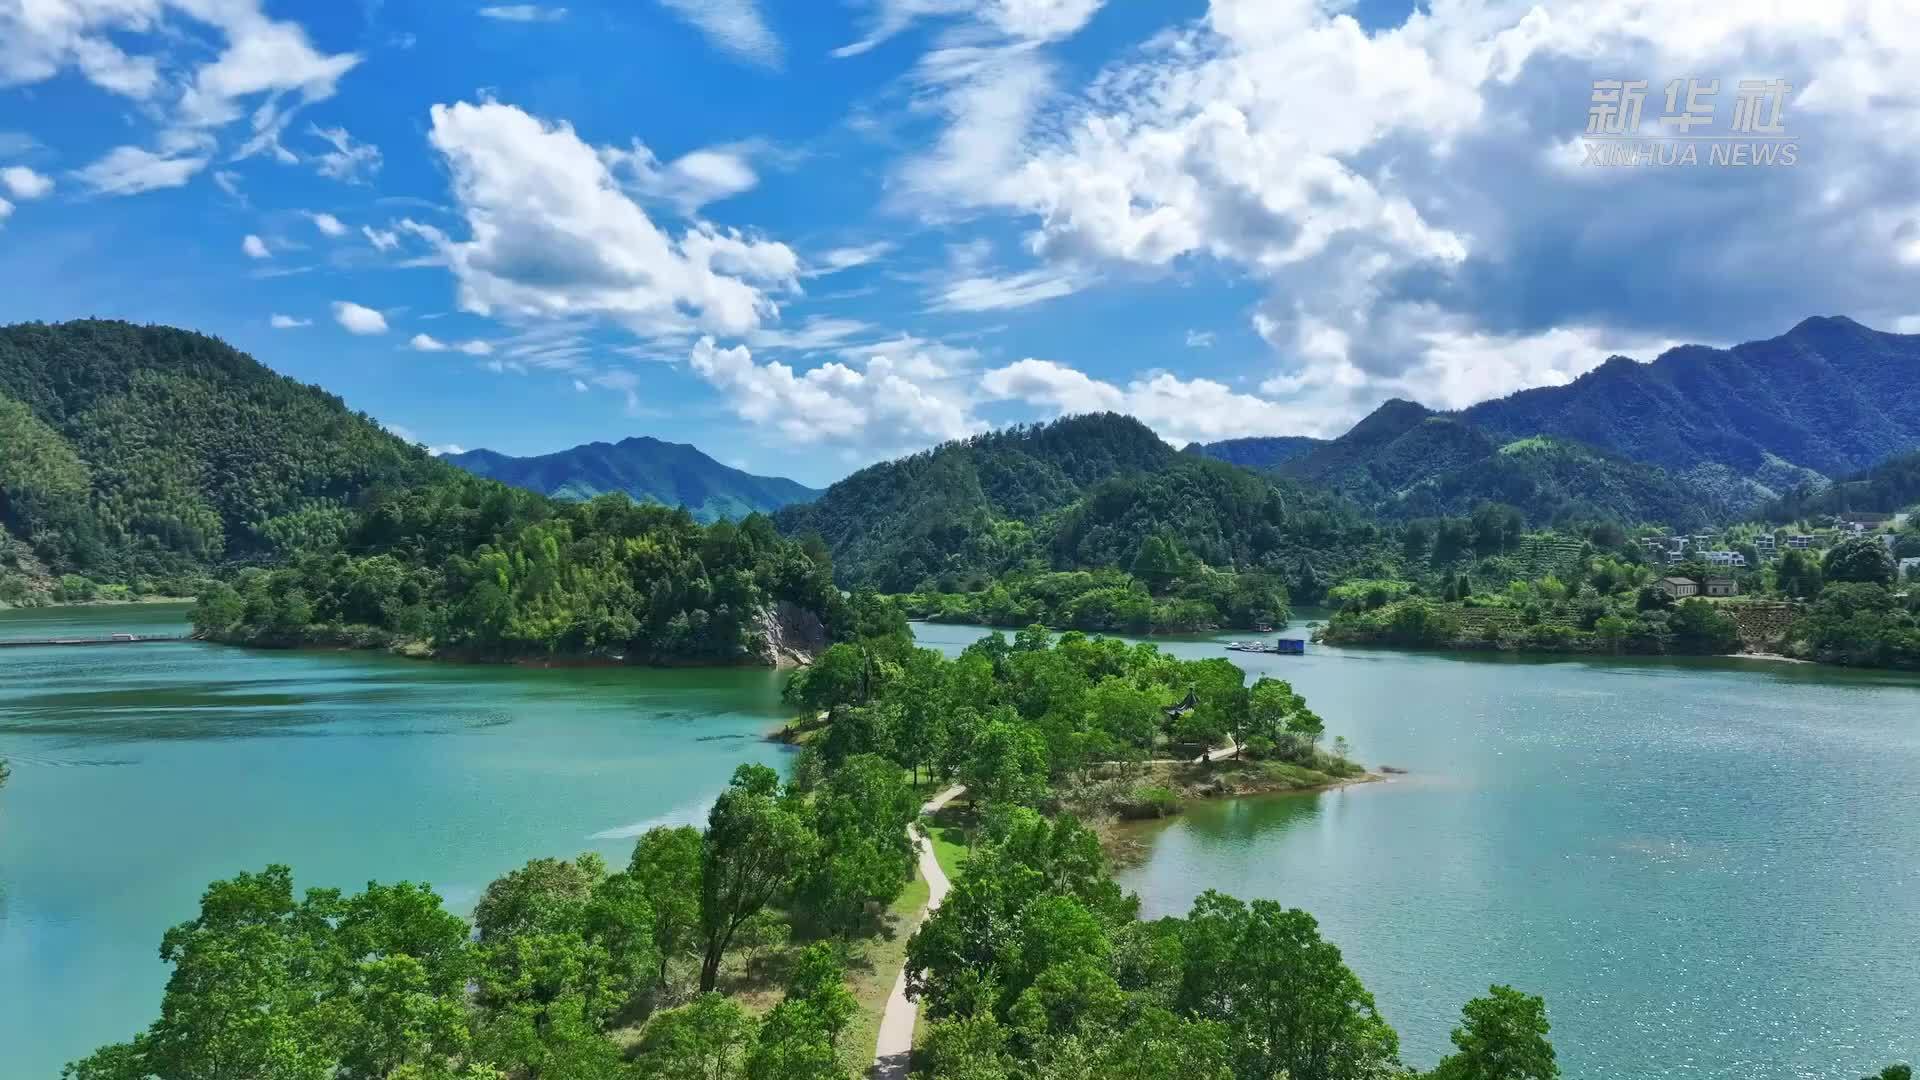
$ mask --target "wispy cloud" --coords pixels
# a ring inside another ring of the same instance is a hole
[[[784,64],[784,49],[776,35],[769,28],[753,0],[659,0],[662,4],[699,29],[719,47],[748,62],[771,69],[778,69]]]
[[[526,23],[559,21],[567,16],[567,9],[563,7],[554,7],[532,4],[512,4],[510,5],[494,5],[480,8],[477,13],[482,17],[502,21]]]

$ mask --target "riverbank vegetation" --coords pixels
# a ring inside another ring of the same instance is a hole
[[[1163,571],[1146,567],[1146,557],[1136,558],[1133,572],[1099,571],[1024,573],[1001,577],[976,593],[913,593],[900,598],[909,617],[930,621],[1014,628],[1037,624],[1078,630],[1165,633],[1285,625],[1290,615],[1284,583],[1266,574],[1219,571],[1200,565],[1171,538],[1143,546],[1143,552],[1164,552],[1171,567]]]
[[[370,493],[353,512],[316,521],[294,542],[291,563],[278,569],[250,569],[202,594],[192,616],[196,634],[216,641],[275,646],[326,644],[405,649],[479,659],[538,657],[626,659],[642,662],[774,662],[777,652],[809,653],[852,631],[858,613],[834,586],[825,556],[779,536],[763,515],[702,527],[685,510],[638,504],[619,494],[582,503],[561,502],[462,474],[438,482]]]
[[[1556,543],[1560,553],[1543,575],[1522,578],[1485,559],[1450,576],[1346,582],[1330,592],[1337,609],[1319,635],[1325,642],[1427,648],[1494,648],[1511,651],[1705,655],[1758,649],[1826,663],[1920,669],[1920,597],[1907,583],[1895,582],[1894,546],[1873,535],[1843,539],[1822,552],[1787,551],[1769,563],[1755,557],[1749,569],[1719,571],[1692,559],[1674,565],[1654,564],[1631,542],[1602,551],[1592,541]],[[1697,583],[1721,575],[1741,591],[1736,599],[1674,598],[1661,582],[1670,576]],[[1753,548],[1743,532],[1724,542]]]

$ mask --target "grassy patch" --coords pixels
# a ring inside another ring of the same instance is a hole
[[[881,931],[873,937],[854,943],[847,959],[847,984],[861,1008],[843,1036],[842,1055],[846,1065],[857,1075],[862,1074],[872,1065],[880,1020],[898,974],[905,961],[908,942],[929,896],[929,886],[924,878],[916,874],[884,916]]]
[[[967,856],[970,848],[970,835],[974,816],[971,806],[963,806],[956,803],[944,807],[936,814],[922,820],[937,860],[950,883],[957,878],[960,866]]]

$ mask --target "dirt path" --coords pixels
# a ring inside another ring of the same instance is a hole
[[[903,1080],[908,1074],[918,1007],[908,996],[905,965],[898,975],[882,1016],[877,1039],[874,1064],[867,1075],[875,1080]],[[929,887],[929,901],[915,923],[913,930],[939,907],[949,889],[949,883],[935,856],[930,841],[915,825],[910,830],[919,854],[919,868]],[[964,787],[955,784],[924,804],[923,813],[933,814],[964,792]]]

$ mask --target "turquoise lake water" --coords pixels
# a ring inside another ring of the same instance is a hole
[[[1155,832],[1149,857],[1124,875],[1152,915],[1181,912],[1202,888],[1273,898],[1314,911],[1401,1033],[1408,1061],[1432,1064],[1463,1001],[1498,979],[1546,995],[1568,1077],[1847,1078],[1920,1054],[1920,680],[1753,661],[1551,663],[1315,648],[1304,658],[1236,656],[1243,666],[1289,678],[1364,761],[1412,769],[1404,778],[1323,795],[1204,804]],[[780,721],[779,674],[755,670],[536,670],[427,664],[355,653],[263,653],[181,643],[88,649],[0,650],[0,751],[15,771],[0,797],[0,1047],[6,1076],[45,1077],[102,1042],[128,1037],[152,1016],[167,972],[155,953],[164,928],[191,915],[206,882],[277,861],[294,866],[300,883],[356,888],[370,879],[426,879],[463,910],[490,878],[533,857],[596,850],[618,859],[650,824],[697,820],[738,762],[782,760],[760,736]],[[0,613],[0,640],[81,632],[165,632],[180,625],[183,608],[148,606]],[[925,642],[952,651],[978,635],[978,628],[916,627]],[[1184,655],[1219,655],[1217,640],[1163,642]]]

